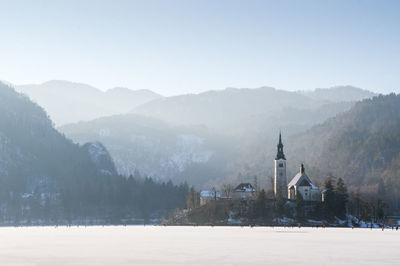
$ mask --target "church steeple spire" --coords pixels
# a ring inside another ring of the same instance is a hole
[[[281,132],[279,134],[279,141],[277,147],[277,154],[274,163],[275,168],[274,183],[274,195],[276,196],[279,194],[286,198],[287,194],[287,187],[286,166],[286,159],[283,150],[283,145],[282,141]]]
[[[283,150],[283,145],[281,137],[281,131],[279,134],[279,142],[277,146],[277,154],[275,159],[277,160],[282,159],[286,160],[285,157]]]
[[[300,173],[303,174],[304,174],[305,170],[304,164],[302,163],[300,167]]]

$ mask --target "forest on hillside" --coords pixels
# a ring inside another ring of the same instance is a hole
[[[295,156],[297,161],[304,160],[308,165],[311,174],[315,179],[320,180],[330,174],[343,178],[352,191],[358,191],[369,196],[380,198],[386,202],[391,210],[399,211],[399,201],[400,177],[399,173],[400,163],[400,95],[391,94],[377,96],[371,99],[367,99],[358,103],[349,111],[331,119],[318,126],[314,127],[298,137],[288,145],[289,152]]]
[[[142,219],[159,218],[175,208],[184,206],[185,198],[188,188],[185,184],[178,186],[168,182],[155,182],[151,179],[138,173],[128,178],[117,174],[114,164],[106,148],[101,143],[88,143],[81,145],[75,144],[60,133],[54,128],[51,121],[41,107],[29,100],[26,96],[16,93],[13,88],[0,83],[0,224],[42,224],[73,223],[112,223],[132,222],[136,219]]]

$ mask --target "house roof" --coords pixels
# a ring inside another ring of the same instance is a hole
[[[306,183],[301,181],[307,181],[312,188],[313,189],[318,189],[311,181],[307,175],[303,172],[304,173],[297,173],[293,179],[289,182],[288,187],[290,188],[292,186],[297,186],[306,185]]]
[[[256,191],[254,187],[249,183],[242,183],[238,185],[234,190],[236,192],[254,192]]]
[[[310,182],[306,179],[304,179],[300,182],[299,186],[311,186]]]

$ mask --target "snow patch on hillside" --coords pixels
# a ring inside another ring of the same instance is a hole
[[[214,151],[207,149],[204,138],[193,135],[183,134],[177,134],[175,137],[165,140],[153,136],[137,135],[130,135],[130,146],[114,146],[109,148],[119,173],[127,176],[133,174],[135,170],[139,170],[140,173],[160,180],[172,178],[178,173],[183,172],[190,164],[197,163],[204,163],[208,162],[214,153]]]
[[[170,165],[176,166],[180,172],[184,171],[187,165],[193,163],[206,163],[211,157],[213,153],[212,151],[203,150],[204,139],[193,135],[177,135],[176,142],[177,152],[171,155],[168,159],[169,159],[167,163]]]
[[[98,135],[101,137],[109,137],[111,133],[110,129],[108,128],[103,128],[99,130]]]
[[[96,167],[98,171],[99,174],[106,175],[111,175],[115,173],[115,167],[113,162],[108,151],[102,144],[98,142],[93,142],[95,143],[88,143],[84,145],[87,147],[87,151],[92,162]]]
[[[106,149],[99,143],[95,142],[96,143],[90,143],[88,150],[90,157],[93,163],[99,166],[103,158],[108,156],[108,153]]]

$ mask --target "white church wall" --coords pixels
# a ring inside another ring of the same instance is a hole
[[[286,192],[287,181],[286,170],[286,160],[282,159],[280,159],[274,161],[274,190],[276,194],[276,191],[281,191],[281,192],[286,198],[287,193]]]

